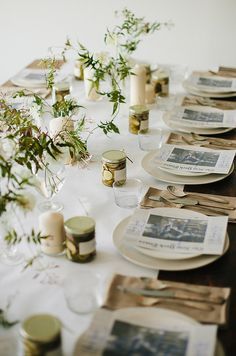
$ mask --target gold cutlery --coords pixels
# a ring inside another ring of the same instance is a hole
[[[219,197],[213,197],[205,196],[201,196],[195,193],[186,193],[181,189],[175,186],[173,186],[169,185],[168,187],[167,185],[167,191],[172,195],[178,198],[187,197],[194,197],[206,200],[220,203],[225,204],[229,204],[227,200],[223,198]]]
[[[158,304],[168,304],[181,306],[199,310],[203,311],[207,311],[209,312],[214,310],[214,308],[212,305],[206,304],[199,302],[193,302],[177,299],[168,300],[168,299],[148,298],[141,298],[139,302],[140,305],[145,306],[154,306]]]
[[[202,296],[209,296],[210,292],[209,290],[196,290],[196,286],[192,286],[188,285],[189,286],[170,285],[158,280],[155,281],[153,286],[149,285],[149,278],[145,277],[141,277],[141,280],[147,283],[145,287],[152,290],[161,290],[170,289],[179,290],[181,291],[193,293]]]
[[[222,215],[228,216],[229,214],[225,211],[222,209],[227,209],[228,208],[222,207],[219,209],[220,208],[216,208],[213,206],[204,205],[199,203],[200,202],[196,200],[184,199],[186,200],[180,199],[176,199],[170,200],[162,196],[149,196],[148,199],[151,200],[159,202],[163,202],[172,207],[181,208],[182,208],[186,207],[191,209],[192,207],[194,208],[196,207],[205,211],[205,214],[207,210],[208,211],[212,213],[216,213]]]

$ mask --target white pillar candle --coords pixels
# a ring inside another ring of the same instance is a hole
[[[63,215],[57,212],[47,211],[39,216],[39,226],[40,232],[42,236],[47,236],[47,238],[41,238],[41,249],[45,254],[52,255],[57,255],[63,252],[64,248],[65,235],[64,224],[64,220]]]
[[[145,96],[146,104],[151,104],[155,103],[156,97],[156,95],[154,90],[154,86],[151,84],[146,84],[145,89]]]
[[[146,74],[146,70],[144,65],[140,65],[136,64],[132,70],[133,75],[132,73],[130,76],[130,106],[137,105],[144,105],[145,103],[145,94]]]
[[[93,86],[92,80],[94,79],[94,70],[89,68],[84,68],[84,79],[85,93],[86,99],[93,101],[97,101],[97,100],[101,99],[101,95],[97,93],[96,89]]]
[[[50,135],[54,137],[58,135],[60,132],[65,130],[72,131],[74,130],[74,124],[72,120],[67,117],[60,117],[56,118],[53,118],[49,123],[49,129]]]

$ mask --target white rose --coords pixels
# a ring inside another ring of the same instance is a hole
[[[20,207],[25,211],[30,211],[34,209],[36,202],[36,200],[33,194],[29,192],[24,192],[24,194],[21,194],[18,198],[17,202]]]

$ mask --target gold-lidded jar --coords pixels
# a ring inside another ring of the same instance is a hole
[[[29,317],[22,322],[20,331],[22,350],[22,355],[25,356],[48,356],[46,355],[62,356],[61,337],[61,323],[58,318],[52,315],[48,314],[37,314]]]
[[[138,133],[141,129],[143,132],[147,132],[149,127],[149,109],[144,105],[133,105],[135,106],[131,106],[129,110],[129,132],[133,134],[138,134]]]
[[[55,104],[55,103],[63,101],[65,98],[65,96],[69,95],[71,91],[71,85],[69,81],[61,81],[54,84],[52,90],[52,103]]]
[[[112,187],[113,183],[116,182],[120,184],[121,185],[125,183],[126,179],[126,155],[124,151],[118,150],[111,150],[104,152],[102,155],[102,180],[103,184],[107,186]]]
[[[79,59],[75,61],[74,70],[74,75],[77,80],[84,80],[84,71],[83,64]]]
[[[95,221],[91,217],[83,216],[76,216],[69,219],[64,223],[66,234],[66,254],[68,258],[72,261],[80,263],[84,263],[89,262],[95,257],[96,253],[95,228]]]
[[[157,95],[160,96],[164,97],[169,95],[169,77],[167,72],[163,70],[159,70],[152,74],[152,81],[151,81],[154,86],[154,90]]]

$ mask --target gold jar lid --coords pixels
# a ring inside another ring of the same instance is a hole
[[[70,89],[70,82],[66,81],[61,81],[54,84],[54,89],[57,91],[65,91]]]
[[[66,232],[70,234],[81,235],[89,233],[94,231],[95,227],[95,221],[91,217],[83,216],[75,216],[77,217],[73,217],[67,220],[64,224]]]
[[[148,110],[147,106],[143,105],[133,105],[132,107],[131,105],[129,109],[131,114],[140,114],[147,113],[149,112],[149,108]]]
[[[111,151],[106,151],[102,154],[102,158],[104,162],[111,163],[119,163],[126,160],[126,155],[124,151],[118,150],[109,150]]]
[[[61,322],[55,317],[49,314],[37,314],[39,315],[34,315],[30,317],[23,321],[20,333],[22,337],[30,340],[35,342],[44,343],[55,341],[56,339],[60,338],[61,326]]]
[[[152,74],[152,79],[154,80],[165,79],[163,78],[168,78],[168,73],[164,70],[160,69],[156,71]]]

